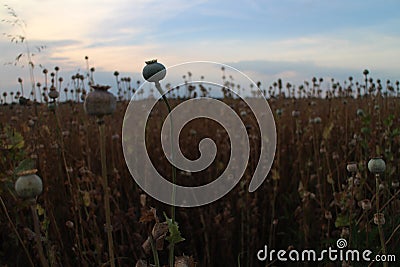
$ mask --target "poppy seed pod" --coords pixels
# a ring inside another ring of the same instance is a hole
[[[43,190],[43,186],[41,178],[37,175],[35,174],[37,170],[28,170],[30,171],[26,171],[19,174],[20,176],[15,183],[15,190],[19,197],[24,198],[34,198],[40,194],[41,194],[42,190]]]
[[[292,117],[299,117],[300,115],[300,111],[296,110],[293,110],[292,113]]]
[[[90,115],[101,117],[105,115],[110,115],[115,111],[116,107],[116,97],[111,93],[107,91],[111,86],[95,85],[90,86],[94,90],[87,94],[84,104],[84,109],[87,114]]]
[[[143,69],[142,74],[145,80],[147,80],[149,82],[154,82],[156,83],[163,79],[166,75],[166,69],[164,65],[160,63],[155,59],[155,60],[148,61],[144,62],[146,63],[146,65]]]
[[[359,207],[360,205],[362,209],[365,210],[370,210],[372,206],[371,201],[368,199],[363,199],[365,200],[361,200],[359,203]]]
[[[193,259],[190,257],[183,255],[185,256],[176,257],[176,260],[174,266],[177,267],[185,267],[194,266]]]
[[[50,89],[50,92],[48,94],[49,97],[54,100],[55,99],[59,97],[59,93],[56,89],[56,88],[52,86]]]
[[[363,117],[365,114],[363,110],[361,109],[357,109],[356,113],[357,115],[358,116]]]
[[[313,119],[313,123],[316,124],[320,124],[322,120],[320,117],[316,117]]]
[[[325,219],[330,220],[332,219],[332,213],[329,211],[325,211]]]
[[[385,223],[385,217],[383,213],[375,213],[374,215],[374,219],[373,219],[375,224],[378,225],[384,225]]]
[[[384,172],[386,168],[385,161],[381,158],[372,158],[368,163],[368,168],[371,173],[375,174],[379,174]]]
[[[347,167],[346,167],[348,172],[352,173],[356,173],[358,170],[357,163],[353,162],[349,162],[347,165]]]

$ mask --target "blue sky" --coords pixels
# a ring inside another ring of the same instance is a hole
[[[113,72],[118,69],[122,75],[129,76],[136,80],[141,78],[140,73],[145,60],[157,58],[167,66],[194,60],[206,60],[226,63],[246,73],[254,80],[260,80],[264,84],[271,84],[278,78],[297,84],[316,76],[328,80],[332,77],[340,81],[352,75],[356,80],[362,80],[362,70],[367,67],[374,78],[400,80],[400,18],[398,14],[400,4],[398,0],[371,1],[315,0],[216,1],[200,0],[187,1],[181,0],[160,1],[146,0],[118,0],[88,1],[74,0],[69,1],[51,0],[9,0],[2,3],[12,7],[27,24],[26,32],[32,48],[36,45],[47,45],[46,49],[34,57],[36,80],[42,79],[39,63],[49,69],[59,66],[67,84],[70,76],[79,70],[85,70],[84,56],[89,56],[91,65],[96,67],[95,78],[97,82],[113,84],[114,80]],[[0,90],[18,89],[17,77],[22,77],[27,84],[29,78],[27,69],[13,66],[0,66]],[[2,35],[0,46],[2,52],[1,63],[11,61],[24,50],[22,46],[11,43]],[[2,23],[0,29],[1,33],[18,33],[17,29]],[[3,18],[9,18],[4,7],[0,13]],[[193,73],[199,76],[207,73]]]

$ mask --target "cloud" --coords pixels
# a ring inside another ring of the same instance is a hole
[[[159,34],[159,27],[165,21],[177,16],[186,11],[206,2],[202,0],[191,1],[173,0],[167,2],[151,0],[137,0],[133,2],[128,0],[110,1],[112,0],[98,1],[90,0],[86,1],[72,0],[67,2],[30,0],[22,2],[14,0],[9,0],[9,5],[14,8],[20,18],[24,19],[27,23],[27,37],[33,47],[37,39],[42,44],[48,48],[37,58],[44,65],[51,64],[57,59],[63,59],[59,64],[68,64],[67,68],[71,68],[74,62],[79,67],[83,62],[83,58],[87,55],[101,64],[100,68],[108,69],[119,69],[127,71],[135,64],[142,65],[144,60],[161,54],[162,48],[157,44],[164,33]],[[17,29],[4,26],[4,31],[11,31],[18,34]],[[6,51],[15,51],[11,48]],[[9,56],[3,53],[4,58]]]

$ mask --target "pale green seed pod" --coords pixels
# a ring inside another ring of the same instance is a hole
[[[386,166],[385,161],[381,158],[372,158],[368,163],[368,168],[371,173],[375,174],[379,174],[384,172],[386,168]]]
[[[150,82],[158,82],[163,79],[166,75],[166,69],[164,65],[160,63],[155,59],[155,60],[148,61],[144,62],[146,63],[146,65],[143,69],[142,74],[145,80],[149,81]]]
[[[41,178],[39,176],[35,174],[36,170],[31,170],[33,171],[28,171],[24,173],[22,173],[15,183],[15,190],[18,196],[22,198],[28,198],[26,199],[34,198],[41,194],[43,190],[43,186]]]

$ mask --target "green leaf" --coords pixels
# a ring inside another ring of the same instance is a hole
[[[28,158],[19,163],[19,165],[15,168],[14,173],[17,174],[24,171],[35,169],[35,165],[36,165],[34,160],[30,158]]]
[[[398,136],[399,134],[400,136],[400,128],[396,128],[392,130],[394,131],[391,132],[391,136],[394,137]]]
[[[393,123],[394,117],[394,116],[395,115],[391,114],[385,119],[384,120],[384,125],[388,127],[391,127]]]
[[[371,131],[369,127],[363,127],[362,126],[361,131],[364,135],[368,135],[372,132]]]
[[[323,139],[325,140],[329,139],[331,132],[334,126],[334,125],[333,121],[327,128],[326,126],[323,132]]]
[[[335,225],[337,228],[349,226],[350,224],[349,217],[347,215],[339,214],[337,218],[336,217]]]
[[[7,136],[6,143],[5,142],[4,148],[8,150],[15,149],[20,149],[24,147],[24,140],[22,135],[18,132],[12,129],[7,127],[5,130],[5,132]]]
[[[181,235],[178,224],[175,220],[175,222],[172,222],[172,219],[168,218],[168,216],[164,213],[168,226],[169,234],[170,235],[166,237],[166,239],[172,246],[172,244],[176,244],[185,240]]]
[[[370,125],[371,120],[371,116],[369,114],[365,116],[362,118],[362,120],[365,126],[366,125]]]
[[[41,216],[45,214],[45,209],[39,204],[37,204],[36,207],[37,212],[39,216]]]

